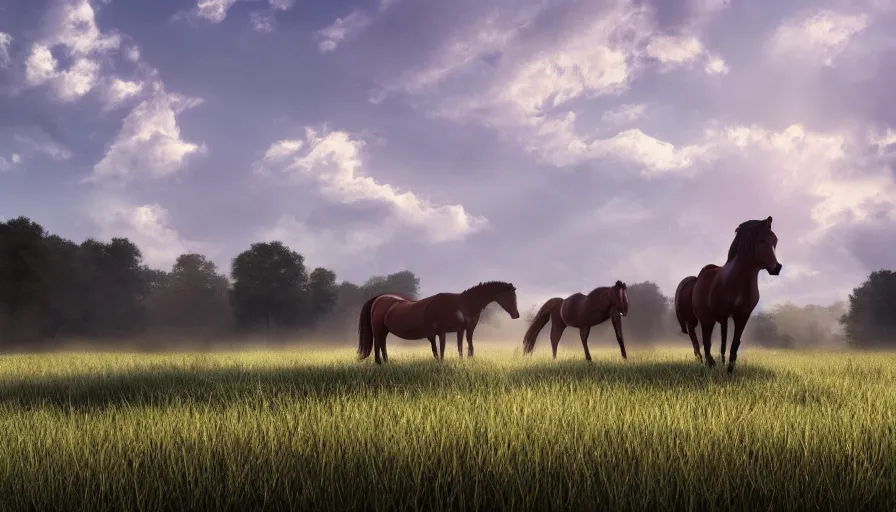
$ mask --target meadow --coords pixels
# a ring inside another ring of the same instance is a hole
[[[434,362],[425,342],[417,350],[390,345],[390,366],[356,362],[353,350],[305,350],[168,354],[82,353],[0,356],[0,510],[333,510],[438,509],[741,510],[896,510],[896,353],[796,352],[762,350],[744,345],[734,378],[695,363],[689,350],[631,350],[628,363],[621,360],[616,347],[593,351],[595,364],[583,362],[579,346],[565,349],[557,362],[550,359],[547,342],[528,358],[515,350],[477,345],[476,359],[459,361],[451,349],[444,364]]]

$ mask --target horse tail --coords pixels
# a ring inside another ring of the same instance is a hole
[[[523,338],[523,353],[530,353],[533,349],[538,335],[550,319],[554,310],[560,307],[564,299],[557,297],[548,300],[538,311],[532,320]]]
[[[364,303],[361,309],[358,329],[359,341],[357,350],[359,359],[363,360],[369,356],[373,348],[374,338],[372,323],[372,308],[374,303],[382,294],[373,297]]]

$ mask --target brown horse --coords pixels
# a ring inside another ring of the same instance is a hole
[[[693,312],[702,328],[704,353],[707,364],[714,367],[715,363],[710,353],[712,333],[716,322],[721,324],[721,344],[723,365],[727,333],[727,320],[733,317],[734,331],[727,373],[733,372],[742,335],[748,320],[760,297],[758,286],[758,274],[763,269],[773,276],[779,275],[783,266],[776,258],[777,237],[771,228],[772,220],[771,215],[766,220],[751,220],[743,222],[735,231],[736,235],[729,249],[728,258],[724,266],[707,265],[700,271],[694,284],[691,296]]]
[[[702,360],[699,343],[696,334],[696,328],[698,324],[698,320],[693,310],[692,301],[692,291],[697,280],[697,276],[688,276],[681,281],[676,290],[674,299],[675,313],[682,332],[688,335],[692,343],[695,357],[702,362]]]
[[[511,283],[493,281],[478,284],[460,293],[441,293],[416,301],[394,294],[381,294],[370,299],[362,306],[359,322],[359,339],[358,352],[360,359],[366,359],[373,348],[376,363],[387,362],[386,338],[390,333],[407,340],[429,339],[434,356],[437,360],[443,360],[447,333],[457,332],[458,357],[462,358],[462,343],[465,332],[468,345],[468,357],[472,357],[474,353],[472,337],[483,309],[492,302],[496,302],[514,319],[519,318],[515,288]],[[436,347],[436,337],[439,337],[440,351]]]
[[[558,344],[566,327],[578,328],[587,361],[592,361],[587,342],[591,327],[602,323],[611,318],[623,359],[627,359],[620,318],[627,315],[628,311],[627,285],[618,280],[613,287],[597,287],[587,295],[576,293],[564,299],[559,297],[551,298],[542,306],[533,319],[524,336],[523,343],[523,351],[527,354],[532,351],[539,333],[550,319],[552,324],[550,337],[552,346],[553,356],[556,360]]]

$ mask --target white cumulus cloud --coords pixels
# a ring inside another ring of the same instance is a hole
[[[869,26],[869,17],[865,13],[852,15],[829,10],[822,10],[810,15],[805,15],[784,21],[777,29],[770,43],[772,52],[777,55],[787,55],[803,59],[809,58],[825,66],[834,66],[837,59],[845,50],[854,37]]]
[[[161,83],[155,83],[152,95],[137,105],[124,120],[123,126],[101,161],[94,166],[92,181],[115,178],[128,179],[150,179],[161,178],[178,172],[185,166],[188,157],[204,153],[206,149],[204,144],[190,142],[183,139],[177,121],[177,116],[186,110],[201,104],[201,100],[166,92]]]
[[[306,128],[305,141],[283,140],[273,143],[266,152],[264,160],[270,162],[282,160],[293,155],[292,161],[283,170],[290,172],[299,172],[316,180],[322,193],[330,199],[344,203],[367,201],[377,202],[388,206],[392,213],[392,221],[398,222],[421,229],[432,242],[443,242],[463,238],[487,226],[487,219],[469,214],[460,204],[439,205],[423,198],[410,191],[402,191],[389,184],[380,183],[375,178],[362,174],[364,141],[354,138],[347,132]]]

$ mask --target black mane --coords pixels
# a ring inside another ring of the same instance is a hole
[[[758,234],[763,231],[768,230],[767,224],[767,220],[749,220],[740,224],[735,230],[736,235],[729,249],[726,263],[732,261],[738,254],[749,254],[754,250]]]
[[[487,291],[495,293],[499,293],[505,291],[511,291],[515,292],[516,288],[510,282],[496,281],[488,281],[486,282],[482,282],[467,289],[462,292],[464,294],[481,291]]]

